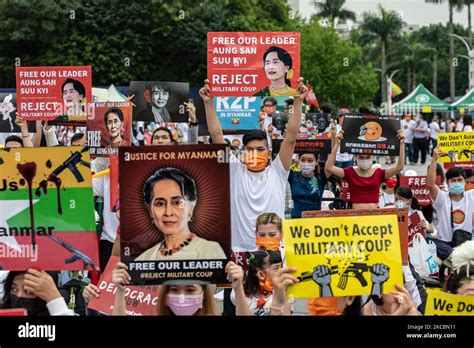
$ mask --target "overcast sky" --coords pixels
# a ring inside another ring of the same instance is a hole
[[[346,0],[345,8],[354,11],[358,16],[365,11],[376,11],[378,4],[381,4],[384,8],[401,12],[402,19],[408,24],[417,24],[422,26],[439,23],[447,23],[449,19],[449,13],[447,1],[441,4],[428,4],[423,0]],[[300,13],[306,15],[303,17],[310,17],[311,14],[315,13],[315,9],[313,4],[314,0],[289,0],[289,2],[299,2]],[[465,7],[462,12],[454,11],[454,22],[462,25],[467,26],[467,8]],[[471,9],[474,16],[474,5]]]

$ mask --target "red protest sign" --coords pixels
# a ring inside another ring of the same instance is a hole
[[[150,286],[128,286],[125,291],[126,311],[127,315],[136,316],[157,315],[158,296],[159,286],[155,285]],[[119,257],[113,256],[109,259],[108,264],[97,285],[100,290],[100,298],[92,298],[89,303],[88,308],[101,312],[108,315],[112,315],[114,301],[115,297],[116,287],[112,282],[112,273],[119,261]]]
[[[429,205],[432,203],[429,190],[427,186],[427,176],[407,176],[409,177],[401,176],[400,179],[400,186],[409,187],[412,191],[413,195],[418,201],[420,205],[424,206]],[[436,180],[436,184],[441,186],[441,177],[437,175]]]
[[[89,105],[92,100],[92,75],[90,66],[51,66],[49,67],[16,67],[17,106],[20,116],[27,120],[56,120],[59,122],[86,122],[89,112]]]
[[[457,167],[465,169],[469,169],[473,170],[474,168],[474,162],[446,162],[444,163],[443,164],[445,170],[449,169],[453,167]]]
[[[15,309],[4,309],[0,310],[0,316],[27,316],[27,310],[23,308],[17,308]]]
[[[413,242],[413,238],[416,233],[420,233],[424,238],[425,236],[425,232],[419,225],[421,221],[419,214],[417,212],[413,212],[408,218],[408,246],[411,246]]]
[[[208,32],[208,54],[207,58],[208,74],[208,80],[210,81],[211,95],[218,96],[250,96],[254,95],[289,96],[297,95],[296,87],[300,76],[300,33],[296,32]]]
[[[342,200],[347,202],[350,201],[350,197],[349,184],[343,178],[342,181],[342,189],[341,198]]]

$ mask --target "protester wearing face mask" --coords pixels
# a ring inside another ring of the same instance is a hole
[[[432,162],[428,168],[427,183],[433,203],[433,208],[436,210],[438,218],[438,237],[430,239],[436,244],[438,257],[444,260],[451,254],[452,248],[465,239],[473,239],[468,237],[473,229],[474,199],[474,190],[465,191],[466,175],[464,169],[454,167],[449,169],[446,173],[446,178],[449,192],[441,191],[436,184],[436,163],[441,153],[438,147],[433,152]]]
[[[65,315],[74,315],[73,311],[69,310],[64,299],[61,295],[57,287],[57,272],[51,272],[39,271],[32,268],[25,272],[20,272],[10,271],[3,284],[4,290],[4,296],[1,304],[0,309],[8,309],[23,308],[27,310],[29,316],[33,316],[52,315],[50,316]]]
[[[230,175],[232,248],[237,248],[241,251],[255,250],[255,221],[262,212],[272,212],[284,217],[285,207],[285,190],[302,115],[302,102],[308,90],[303,83],[303,78],[300,78],[297,90],[298,94],[294,99],[294,111],[287,124],[286,137],[280,147],[280,151],[272,162],[270,159],[270,153],[267,135],[260,130],[254,130],[246,133],[242,140],[244,147],[243,156],[244,164],[232,154],[230,157]],[[205,80],[205,84],[199,93],[204,102],[206,114],[208,129],[214,144],[226,144],[220,123],[214,108],[213,99],[210,94],[209,80]]]
[[[305,153],[300,155],[299,160],[299,165],[300,171],[291,170],[288,180],[291,190],[291,194],[294,205],[291,214],[291,218],[301,218],[302,211],[321,210],[322,197],[327,180],[326,175],[331,175],[328,173],[321,172],[318,161],[319,157],[318,154],[310,153]]]
[[[398,184],[398,179],[396,175],[394,175],[383,183],[381,184],[381,188],[379,202],[379,207],[382,208],[389,207],[393,207],[395,203],[395,195],[394,193],[396,188]]]
[[[340,168],[335,165],[336,154],[343,136],[344,132],[341,130],[334,139],[335,143],[325,165],[325,171],[340,178],[345,180],[349,184],[350,199],[353,209],[377,209],[379,200],[379,193],[380,185],[386,180],[401,172],[404,167],[405,154],[404,141],[405,137],[400,129],[397,133],[397,137],[400,142],[400,150],[398,160],[396,165],[384,169],[378,168],[374,168],[373,163],[374,159],[374,155],[356,155],[356,161],[357,167]]]
[[[408,208],[408,216],[414,213],[417,213],[420,219],[419,227],[432,235],[436,235],[437,231],[435,227],[427,221],[420,208],[419,204],[417,200],[413,195],[412,190],[408,187],[397,187],[395,191],[395,208]]]
[[[297,271],[293,268],[281,268],[282,261],[279,253],[272,251],[256,251],[248,254],[249,267],[247,276],[244,282],[244,273],[241,267],[232,262],[227,263],[226,270],[228,279],[232,284],[232,288],[231,301],[236,305],[236,315],[255,315],[259,316],[278,315],[291,315],[291,306],[287,294],[287,287],[299,281],[291,274]]]
[[[194,316],[217,315],[217,309],[210,286],[206,284],[199,284],[178,280],[172,282],[169,285],[165,284],[161,286],[158,296],[157,315],[184,316]],[[131,278],[127,271],[127,266],[120,261],[113,272],[112,279],[112,283],[116,285],[116,289],[113,313],[113,315],[126,315],[125,292],[126,286],[130,284]]]
[[[282,220],[277,214],[271,213],[263,213],[257,218],[256,225],[256,244],[260,249],[281,252],[283,247],[282,240]]]

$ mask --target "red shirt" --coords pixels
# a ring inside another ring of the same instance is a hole
[[[377,168],[372,176],[366,178],[358,175],[353,167],[349,167],[347,168],[343,168],[344,172],[344,180],[346,180],[349,186],[350,198],[351,203],[377,203],[378,205],[379,199],[380,186],[385,180],[385,169]]]

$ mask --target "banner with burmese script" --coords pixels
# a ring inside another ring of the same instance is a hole
[[[297,96],[296,88],[300,74],[300,33],[296,32],[209,32],[207,44],[208,53],[207,57],[208,75],[212,96],[251,96],[255,95],[262,96]]]
[[[0,267],[6,270],[25,270],[29,268],[44,270],[67,270],[98,269],[98,252],[95,228],[91,173],[89,155],[87,148],[75,147],[54,147],[50,148],[22,148],[0,149]]]
[[[225,265],[230,256],[231,235],[230,230],[230,200],[228,151],[225,145],[206,145],[155,146],[137,147],[119,147],[119,171],[121,234],[121,259],[127,266],[134,285],[163,284],[171,284],[178,280],[191,282],[226,283]]]

